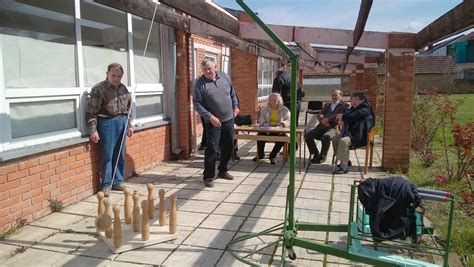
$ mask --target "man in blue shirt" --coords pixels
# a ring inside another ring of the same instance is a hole
[[[214,186],[213,180],[215,176],[215,164],[218,157],[219,145],[221,149],[220,165],[219,163],[217,178],[221,178],[230,180],[235,179],[228,172],[227,164],[232,154],[233,139],[234,131],[234,119],[239,112],[239,104],[235,90],[229,77],[224,72],[216,71],[214,60],[207,58],[201,63],[203,74],[195,84],[193,91],[193,102],[195,110],[205,119],[205,124],[207,136],[204,163],[204,170],[203,179],[206,186],[210,188]]]

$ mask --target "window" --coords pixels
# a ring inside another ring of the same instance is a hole
[[[269,95],[271,94],[273,82],[275,75],[275,73],[278,68],[278,62],[274,60],[268,59],[259,56],[258,61],[257,69],[258,73],[258,101],[262,101],[266,100]]]
[[[167,103],[163,85],[162,57],[174,50],[168,37],[172,29],[151,21],[116,10],[90,0],[7,0],[0,4],[0,72],[0,113],[5,115],[0,117],[0,152],[77,137],[88,133],[85,117],[87,106],[87,93],[93,85],[105,79],[106,66],[114,61],[124,66],[124,75],[122,82],[126,84],[134,100],[133,113],[138,124],[157,121],[164,118]],[[174,67],[174,62],[167,62],[170,67]],[[174,56],[169,56],[170,61],[174,60]]]
[[[137,16],[133,16],[132,26],[133,28],[133,45],[134,57],[135,79],[135,83],[161,83],[161,53],[160,24],[155,22],[151,23],[151,21]]]
[[[222,71],[231,76],[230,59],[230,48],[224,45],[222,45]]]
[[[55,100],[31,102],[19,102],[10,104],[10,112],[12,132],[12,138],[14,139],[22,137],[58,131],[72,129],[76,128],[77,126],[75,110],[76,104],[75,100],[68,99],[66,100]]]
[[[84,78],[85,86],[90,87],[105,79],[106,66],[113,62],[121,64],[124,69],[124,75],[121,82],[126,85],[130,85],[128,74],[128,56],[127,33],[127,20],[126,13],[105,6],[101,4],[95,3],[91,0],[81,1],[80,7],[81,9],[81,27],[82,45],[84,68]]]
[[[5,88],[23,88],[76,87],[75,48],[76,43],[74,25],[74,1],[50,0],[37,1],[31,0],[21,1],[2,1],[0,8],[0,34],[4,75],[4,82]]]

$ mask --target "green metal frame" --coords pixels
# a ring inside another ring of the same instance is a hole
[[[357,184],[352,185],[351,190],[348,224],[332,225],[323,224],[301,223],[296,222],[294,217],[295,183],[295,170],[296,162],[295,158],[296,144],[296,81],[297,57],[269,27],[245,4],[243,0],[235,0],[252,18],[282,49],[288,56],[291,62],[291,110],[289,178],[289,182],[286,199],[285,218],[284,222],[261,232],[241,236],[230,241],[227,247],[230,253],[239,260],[247,264],[255,266],[258,265],[249,258],[255,254],[271,246],[278,245],[282,241],[282,246],[281,267],[285,264],[286,253],[295,257],[293,246],[299,247],[364,263],[379,266],[439,266],[424,262],[382,252],[362,247],[361,241],[378,242],[373,240],[359,236],[357,225],[357,220],[354,222],[355,191]],[[326,244],[317,242],[296,236],[299,231],[343,232],[347,232],[347,242],[345,248],[336,247]],[[444,261],[443,266],[448,266],[448,255],[450,246],[452,223],[455,199],[452,195],[449,200],[450,206],[447,240],[445,249],[431,248],[399,242],[396,246],[405,248],[411,250],[419,249],[425,252],[443,256]],[[243,251],[233,250],[234,246],[239,243],[252,238],[256,238],[262,236],[272,236],[277,237],[276,241],[272,242],[261,248],[254,250],[243,256],[237,255]],[[439,253],[428,252],[430,249],[439,250]]]

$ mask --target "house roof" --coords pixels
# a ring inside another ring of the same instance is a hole
[[[468,40],[474,39],[474,32],[472,32],[468,34],[463,36],[460,38],[456,40],[456,42],[460,42]]]
[[[452,56],[438,56],[416,55],[415,58],[415,63],[414,70],[415,74],[440,74],[455,73],[455,65]],[[379,64],[378,69],[378,74],[385,74],[385,64]]]
[[[415,74],[420,73],[455,73],[455,67],[453,59],[451,56],[415,56]]]

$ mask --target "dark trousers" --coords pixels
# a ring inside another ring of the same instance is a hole
[[[275,142],[275,144],[269,156],[270,159],[275,158],[285,143],[283,142]],[[265,158],[264,150],[266,142],[267,141],[257,141],[257,148],[259,159],[261,159]],[[270,133],[259,133],[259,135],[268,135],[279,136],[283,136],[286,134]]]
[[[227,166],[229,160],[232,155],[233,140],[234,130],[234,119],[225,122],[221,122],[221,128],[214,127],[211,123],[206,123],[207,140],[205,152],[204,165],[204,171],[203,180],[212,180],[215,176],[215,164],[218,158],[219,145],[220,147],[220,163],[218,167],[218,172],[224,172],[228,171]]]
[[[125,151],[125,139],[121,150],[122,139],[126,130],[127,124],[127,116],[116,116],[116,117],[104,119],[99,117],[97,127],[100,139],[99,144],[101,152],[101,182],[102,188],[110,188],[112,185],[112,178],[114,185],[118,185],[123,181],[125,161],[124,159]],[[115,177],[113,179],[113,171],[115,167],[117,163],[117,168],[115,173]]]
[[[334,137],[336,133],[335,129],[328,129],[321,125],[318,125],[318,126],[314,128],[305,134],[305,141],[308,147],[310,154],[316,155],[320,153],[319,152],[317,148],[315,140],[320,140],[322,144],[321,151],[320,155],[325,158],[328,152],[331,141]]]
[[[202,137],[200,145],[204,147],[205,146],[206,146],[207,141],[207,137],[206,122],[203,116],[200,116],[202,124],[203,130]]]
[[[296,116],[296,126],[300,125],[299,124],[299,118],[301,107],[301,102],[299,101],[297,101],[297,105],[296,109],[297,107]],[[288,102],[284,104],[291,112],[290,103],[290,102]]]

